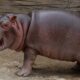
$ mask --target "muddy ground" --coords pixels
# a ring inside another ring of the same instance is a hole
[[[0,80],[80,80],[80,73],[77,73],[71,70],[71,69],[75,64],[76,63],[68,62],[53,60],[49,59],[44,57],[38,56],[36,60],[34,65],[34,69],[31,75],[27,77],[19,77],[14,74],[22,64],[23,58],[23,53],[21,52],[17,52],[9,50],[5,50],[1,52],[0,53]]]

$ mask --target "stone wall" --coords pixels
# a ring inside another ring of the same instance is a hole
[[[53,10],[62,10],[75,11],[80,12],[80,0],[0,0],[0,13],[1,13],[5,12],[4,13],[8,12],[23,13],[24,13],[34,10],[46,9]]]

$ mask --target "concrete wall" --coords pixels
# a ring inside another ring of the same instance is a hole
[[[31,11],[37,9],[35,10],[45,9],[49,9],[53,10],[57,9],[58,10],[62,10],[75,11],[80,12],[80,0],[0,0],[0,13],[7,12],[13,12],[18,13],[16,12],[21,13],[26,13],[27,11]]]

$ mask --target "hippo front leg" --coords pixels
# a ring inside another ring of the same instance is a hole
[[[23,76],[23,77],[27,76],[31,73],[32,69],[32,66],[35,60],[36,56],[36,51],[34,49],[28,48],[24,50],[24,60],[23,65],[21,69],[22,70],[19,70],[16,74],[19,76]]]

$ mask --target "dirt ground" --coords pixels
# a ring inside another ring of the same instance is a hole
[[[60,61],[56,60],[52,60],[44,57],[38,56],[36,60],[34,65],[34,69],[31,75],[27,77],[19,77],[15,75],[15,73],[22,64],[23,58],[23,53],[21,52],[17,52],[13,51],[6,49],[8,50],[1,51],[0,54],[0,80],[80,80],[80,73],[76,73],[70,69],[75,65],[75,63],[69,62]]]

